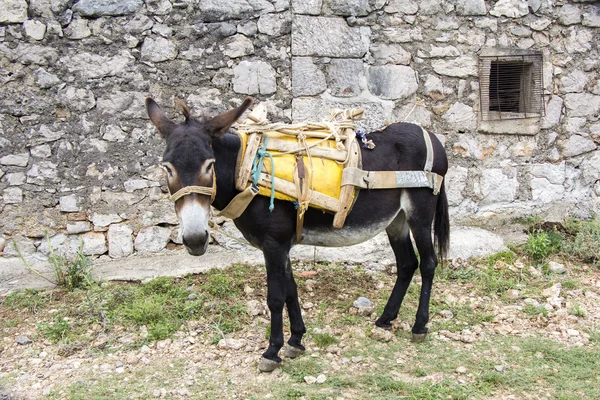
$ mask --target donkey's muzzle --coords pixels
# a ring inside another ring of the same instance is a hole
[[[197,234],[185,235],[182,237],[182,241],[185,247],[189,254],[195,256],[199,256],[203,255],[206,251],[208,246],[209,240],[209,235],[208,231],[203,232],[205,233]]]

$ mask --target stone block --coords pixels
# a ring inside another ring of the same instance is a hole
[[[366,27],[349,27],[343,18],[315,17],[299,15],[294,18],[292,25],[292,54],[298,56],[346,57],[363,57],[369,49],[370,28]]]
[[[361,80],[364,79],[364,65],[361,59],[332,59],[328,67],[328,76],[329,88],[332,95],[342,97],[350,97],[358,95],[362,92],[360,85]]]
[[[18,172],[16,173],[10,173],[6,174],[6,183],[10,186],[18,186],[23,185],[26,181],[26,177],[24,173],[22,172]]]
[[[110,224],[107,234],[108,244],[108,253],[111,258],[121,258],[129,256],[133,253],[133,241],[132,237],[133,231],[127,224]]]
[[[447,173],[445,177],[445,184],[448,202],[449,206],[457,206],[461,204],[464,199],[463,193],[467,186],[468,168],[453,165],[449,168]]]
[[[568,25],[579,24],[582,19],[582,13],[580,8],[576,6],[569,4],[565,4],[560,7],[557,14],[558,18],[558,22],[563,25]]]
[[[43,40],[46,32],[46,25],[40,21],[34,20],[28,20],[23,23],[24,30],[27,36],[35,40]]]
[[[24,0],[3,0],[0,4],[0,24],[6,24],[21,23],[27,20],[28,16],[28,3]]]
[[[94,232],[89,232],[79,236],[82,243],[81,250],[83,254],[87,256],[94,255],[100,255],[104,254],[108,251],[107,242],[106,238],[104,233]]]
[[[563,93],[580,93],[584,91],[584,87],[588,84],[588,77],[586,73],[580,70],[573,70],[568,73],[560,78],[559,85],[560,88]]]
[[[456,3],[456,14],[466,16],[482,16],[487,14],[486,4],[484,0],[463,0],[465,1],[460,1]]]
[[[419,2],[411,0],[390,0],[384,10],[387,13],[397,13],[409,15],[413,15],[417,13],[419,9]]]
[[[67,228],[67,233],[72,234],[78,234],[82,233],[89,232],[92,230],[91,224],[89,222],[85,221],[68,221],[70,222],[67,222],[66,230]]]
[[[556,95],[551,97],[545,109],[546,113],[542,120],[542,128],[547,129],[555,127],[559,123],[562,116],[563,99],[559,96]]]
[[[532,178],[530,182],[531,192],[532,196],[532,200],[538,203],[546,204],[561,200],[563,199],[565,190],[564,186],[562,185],[553,184],[544,178]]]
[[[59,202],[61,212],[77,212],[81,211],[81,207],[79,204],[80,200],[77,195],[73,194],[69,195],[60,197]]]
[[[342,16],[365,16],[369,14],[372,10],[369,0],[323,0],[324,12]]]
[[[478,76],[477,59],[472,56],[463,56],[453,59],[449,59],[433,60],[431,63],[433,70],[438,74],[447,76],[465,78],[472,76]]]
[[[72,20],[64,31],[65,36],[73,40],[80,40],[88,37],[92,35],[92,31],[89,27],[89,23],[87,19],[81,18],[77,18]]]
[[[383,99],[403,99],[411,96],[417,91],[418,87],[416,72],[411,68],[407,66],[385,65],[387,66],[374,66],[369,68],[368,73],[368,88],[371,93]]]
[[[456,102],[444,113],[443,118],[448,124],[450,128],[459,132],[470,132],[475,130],[477,126],[477,118],[472,106],[467,105],[459,102]]]
[[[565,96],[564,102],[569,116],[574,117],[578,116],[593,117],[600,115],[600,96],[587,93],[570,93]]]
[[[22,202],[23,200],[23,192],[21,188],[15,187],[7,187],[9,188],[5,188],[2,192],[2,197],[5,204],[17,204]]]
[[[105,0],[101,1],[93,0],[79,0],[73,7],[73,11],[79,13],[83,16],[89,17],[118,16],[132,14],[134,13],[144,4],[142,0]]]
[[[394,121],[415,123],[425,128],[430,128],[432,125],[432,112],[425,107],[411,103],[409,103],[394,111]]]
[[[475,192],[481,199],[481,205],[486,205],[513,202],[517,196],[519,185],[516,168],[511,168],[508,175],[501,168],[493,168],[491,169],[485,169],[481,172],[481,176],[478,183],[476,182]]]
[[[292,61],[292,93],[294,97],[316,95],[323,92],[327,89],[327,85],[324,74],[318,66],[314,64],[312,58],[308,57],[294,57]]]
[[[142,253],[155,253],[160,251],[165,248],[170,239],[171,233],[171,229],[155,226],[149,227],[140,230],[136,238],[134,244],[136,251]]]
[[[371,45],[370,51],[377,64],[394,64],[409,65],[413,56],[407,51],[399,44],[376,43]]]
[[[129,52],[125,50],[114,56],[106,56],[84,52],[80,52],[76,54],[62,57],[58,62],[72,74],[75,74],[84,81],[91,79],[113,76],[120,76],[125,74],[133,66],[135,59]]]
[[[53,163],[49,161],[38,161],[32,165],[31,169],[27,170],[27,183],[39,185],[43,185],[49,183],[58,183],[60,180],[58,176],[57,164]]]
[[[94,231],[105,230],[110,225],[120,222],[124,219],[119,216],[120,215],[114,214],[102,214],[94,213],[91,218],[91,221],[94,226]]]
[[[576,134],[572,134],[567,140],[560,143],[562,148],[562,157],[573,157],[590,152],[596,150],[597,146],[595,142],[589,137],[584,136]]]
[[[178,53],[177,47],[175,43],[163,37],[159,37],[155,38],[147,37],[142,44],[141,53],[142,59],[154,62],[162,62],[175,59]]]
[[[291,20],[292,20],[290,12],[282,12],[284,13],[268,14],[264,14],[260,16],[257,23],[257,27],[259,32],[267,35],[277,37],[282,35],[289,34],[291,29]]]
[[[64,89],[59,91],[58,95],[60,100],[70,109],[75,111],[79,111],[83,112],[88,111],[95,107],[96,103],[95,97],[92,91],[84,88],[78,88],[71,86],[69,86]]]
[[[600,7],[597,5],[589,5],[584,7],[583,12],[582,26],[593,27],[600,27]]]
[[[231,58],[237,58],[249,55],[254,54],[255,50],[252,41],[242,34],[239,34],[232,37],[227,40],[224,47],[223,54]]]
[[[299,14],[315,15],[319,15],[321,12],[323,0],[292,0],[292,9],[294,13]]]
[[[584,160],[581,165],[582,175],[582,180],[585,184],[589,185],[594,183],[600,181],[600,151],[595,151],[592,155]]]
[[[233,68],[234,77],[232,81],[233,83],[233,90],[238,93],[251,94],[271,94],[276,92],[276,73],[272,66],[263,61],[243,61]]]
[[[3,256],[14,257],[18,257],[20,252],[20,255],[24,257],[32,255],[36,252],[36,248],[34,243],[31,239],[21,236],[17,236],[6,240],[3,251]]]
[[[266,13],[276,11],[272,3],[266,0],[254,0],[250,1],[246,0],[203,0],[198,5],[198,9],[204,21],[211,22],[222,21],[234,19],[244,19],[257,14]]]
[[[23,167],[27,166],[30,156],[29,152],[25,152],[27,153],[22,153],[4,156],[0,158],[0,165],[14,166]]]
[[[517,0],[498,0],[489,12],[492,16],[501,17],[518,18],[526,16],[529,12],[529,7],[527,1]]]

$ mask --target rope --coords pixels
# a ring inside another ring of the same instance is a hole
[[[270,158],[271,164],[271,189],[269,211],[272,212],[274,208],[275,184],[275,166],[274,162],[273,155],[267,151],[267,142],[268,136],[264,136],[264,139],[262,148],[258,150],[253,163],[253,168],[251,173],[254,185],[258,186],[258,182],[261,174],[264,162],[264,157],[267,156]]]

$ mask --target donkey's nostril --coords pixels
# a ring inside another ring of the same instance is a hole
[[[204,233],[200,234],[190,235],[186,235],[182,237],[182,241],[185,246],[192,249],[200,247],[204,245],[208,239],[208,231],[204,231]]]

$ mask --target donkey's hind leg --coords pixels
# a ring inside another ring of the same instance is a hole
[[[290,321],[291,338],[287,341],[288,345],[285,350],[285,356],[289,358],[293,358],[300,355],[305,352],[305,348],[301,343],[302,338],[306,331],[302,316],[298,297],[297,286],[293,276],[291,262],[288,256],[287,263],[287,267],[285,272],[286,284],[286,305]]]
[[[391,294],[382,314],[376,322],[376,326],[387,329],[391,328],[391,321],[396,318],[405,295],[414,273],[418,266],[418,261],[414,251],[410,236],[409,224],[407,224],[405,211],[401,210],[397,217],[393,221],[386,230],[390,243],[395,255],[397,270],[397,279]]]
[[[426,326],[429,320],[429,307],[434,275],[438,262],[432,238],[432,223],[435,212],[435,202],[438,198],[429,194],[428,196],[420,196],[420,191],[417,198],[410,196],[414,204],[420,204],[420,207],[414,209],[407,217],[408,224],[413,235],[420,258],[420,269],[422,281],[419,303],[415,323],[412,329],[412,339],[416,342],[421,342],[425,340],[428,330]]]

